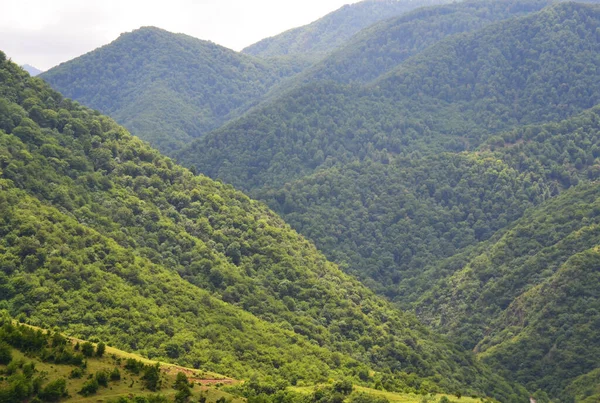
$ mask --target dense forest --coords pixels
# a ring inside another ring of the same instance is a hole
[[[98,338],[154,359],[172,361],[251,380],[231,391],[253,402],[368,402],[376,398],[353,392],[352,384],[384,390],[423,394],[423,402],[434,400],[433,393],[495,398],[504,402],[597,402],[600,357],[598,284],[600,188],[600,5],[542,0],[470,0],[448,4],[441,2],[365,1],[340,9],[307,26],[264,40],[237,54],[217,45],[146,27],[42,75],[55,88],[87,106],[96,107],[192,170],[184,169],[134,137],[109,118],[65,98],[3,59],[0,71],[0,291],[0,307],[21,320],[88,338]],[[306,394],[301,388],[326,383]]]
[[[114,42],[43,73],[41,77],[67,96],[110,115],[134,134],[147,141],[166,154],[182,147],[193,138],[198,137],[239,115],[250,107],[278,81],[301,70],[306,64],[281,58],[267,61],[238,53],[210,42],[204,41],[181,34],[175,34],[153,27],[144,27],[132,32],[123,34]]]
[[[596,31],[600,24],[600,10],[595,6],[565,2],[531,15],[494,24],[473,33],[451,36],[422,51],[367,86],[339,84],[330,82],[316,82],[305,85],[199,139],[176,155],[181,162],[197,166],[199,171],[250,191],[267,186],[277,187],[321,168],[368,158],[385,161],[388,154],[410,155],[414,152],[457,151],[474,148],[487,138],[517,125],[561,119],[600,103],[596,68],[600,47]]]
[[[58,326],[76,336],[99,338],[147,356],[246,378],[253,374],[298,383],[312,383],[343,375],[360,382],[392,390],[441,391],[491,395],[501,400],[523,401],[526,391],[502,380],[466,351],[431,332],[409,314],[399,311],[338,269],[266,207],[234,189],[183,169],[134,137],[110,119],[65,98],[3,57],[1,67],[0,105],[2,201],[2,306],[12,314],[35,325]]]
[[[375,23],[410,11],[425,6],[446,3],[448,0],[417,0],[411,1],[389,0],[382,1],[368,0],[353,4],[349,4],[307,25],[289,30],[273,37],[267,38],[245,48],[242,52],[251,55],[263,57],[286,56],[299,56],[309,59],[316,59],[326,55],[333,50],[344,45],[347,40],[363,29]]]

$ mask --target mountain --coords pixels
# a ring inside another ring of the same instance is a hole
[[[545,0],[537,1],[514,1],[468,0],[454,3],[420,8],[393,18],[387,19],[362,30],[318,62],[298,75],[275,86],[280,91],[272,91],[280,95],[285,89],[316,81],[333,81],[346,84],[354,82],[367,83],[388,72],[410,57],[415,55],[444,38],[459,33],[475,31],[491,23],[540,10],[554,2]]]
[[[575,378],[596,369],[600,353],[600,342],[594,330],[600,318],[597,314],[600,302],[597,287],[598,247],[600,243],[597,214],[600,189],[597,182],[576,186],[528,213],[497,240],[483,244],[478,253],[472,254],[452,276],[442,281],[418,303],[423,318],[435,311],[436,325],[456,334],[477,334],[480,339],[476,347],[481,359],[497,368],[504,368],[504,374],[525,384],[531,390],[542,389],[555,396],[560,395]]]
[[[41,75],[43,79],[67,96],[110,115],[134,134],[149,142],[160,150],[167,153],[180,148],[192,139],[200,136],[245,111],[274,84],[283,78],[297,72],[301,67],[286,60],[266,61],[238,53],[210,42],[200,40],[181,34],[175,34],[152,27],[145,27],[122,35],[112,43],[53,68]]]
[[[0,402],[7,403],[38,401],[44,402],[109,401],[121,403],[183,401],[190,398],[197,400],[204,397],[205,401],[213,402],[222,397],[240,403],[244,401],[220,390],[214,384],[218,382],[232,384],[236,381],[220,375],[153,361],[111,347],[102,342],[96,343],[67,337],[57,332],[17,323],[3,312],[0,318],[0,367],[7,376],[0,384]],[[204,382],[204,387],[199,387]]]
[[[428,392],[442,391],[494,396],[501,400],[526,401],[526,390],[503,381],[471,354],[423,327],[413,316],[399,310],[338,269],[264,205],[223,184],[193,174],[147,146],[109,118],[62,97],[40,79],[32,78],[0,54],[1,71],[0,100],[1,241],[0,246],[2,298],[0,308],[35,325],[56,326],[74,336],[99,339],[152,358],[175,362],[238,377],[306,384],[325,381],[330,377],[346,377],[360,383],[392,390]]]
[[[413,152],[461,151],[474,148],[490,136],[518,125],[562,119],[600,103],[600,93],[595,66],[599,63],[596,30],[600,23],[598,6],[573,3],[552,6],[534,14],[493,24],[475,32],[448,37],[410,58],[368,85],[317,82],[305,85],[197,140],[176,155],[183,164],[196,166],[199,171],[247,190],[253,190],[267,186],[274,188],[332,165],[370,158],[378,160],[387,155],[408,155]]]
[[[600,17],[598,5],[566,3],[553,5],[536,13],[491,24],[475,31],[446,37],[395,66],[382,68],[362,82],[349,75],[336,82],[310,82],[204,137],[180,154],[181,160],[197,166],[198,170],[241,187],[264,200],[346,271],[359,276],[366,284],[405,307],[412,307],[421,319],[467,348],[474,348],[482,361],[501,370],[504,376],[553,397],[578,394],[570,385],[596,369],[598,340],[595,336],[597,296],[594,289],[596,261],[595,201],[597,197],[598,107],[600,100],[597,75]]]
[[[43,73],[43,71],[38,69],[35,67],[28,64],[24,64],[24,65],[20,66],[32,76],[36,76],[42,73]]]
[[[377,22],[403,14],[417,8],[444,3],[448,1],[442,0],[367,0],[352,4],[348,4],[307,25],[289,30],[273,37],[264,39],[242,50],[242,52],[250,55],[263,57],[284,56],[301,56],[312,59],[317,59],[326,55],[343,44],[355,34],[365,28]]]

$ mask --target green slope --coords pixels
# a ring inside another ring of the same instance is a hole
[[[600,256],[597,238],[593,248],[574,254],[547,280],[517,298],[492,325],[487,334],[478,347],[482,350],[481,357],[490,364],[505,369],[507,375],[524,383],[533,390],[541,388],[556,396],[576,377],[598,368],[600,356],[600,340],[598,329],[600,322],[600,294],[598,290]],[[583,238],[587,232],[598,231],[595,223],[581,229]],[[554,264],[547,264],[549,271]]]
[[[444,278],[416,306],[421,318],[455,336],[460,337],[465,346],[472,347],[482,338],[489,323],[519,295],[548,276],[550,267],[556,268],[575,252],[587,249],[594,245],[593,232],[584,232],[588,238],[582,237],[580,232],[587,224],[579,219],[579,210],[591,212],[595,207],[595,188],[581,189],[577,195],[568,192],[557,198],[553,198],[527,215],[472,251],[431,266],[420,282],[432,277]],[[535,182],[529,190],[538,192],[543,200],[554,196],[563,189],[598,178],[597,160],[600,141],[600,109],[597,107],[578,116],[559,123],[525,127],[505,134],[506,142],[496,140],[494,156],[520,171]],[[457,270],[456,274],[448,279],[444,277]]]
[[[591,107],[600,101],[597,72],[599,45],[596,30],[600,24],[600,10],[597,6],[569,3],[550,7],[529,16],[497,23],[476,32],[447,38],[404,62],[395,70],[368,86],[315,83],[304,86],[198,140],[177,155],[184,164],[195,165],[199,171],[249,190],[268,186],[277,188],[289,181],[311,174],[318,168],[365,158],[380,160],[387,153],[407,155],[416,150],[423,152],[471,149],[492,135],[520,124],[558,120]]]
[[[65,95],[111,116],[139,136],[164,152],[172,152],[191,140],[219,126],[225,121],[239,115],[253,104],[274,84],[283,78],[296,72],[301,67],[284,60],[269,62],[235,52],[212,43],[150,27],[145,27],[122,35],[112,43],[56,67],[40,76]]]
[[[149,402],[158,403],[196,401],[204,397],[204,401],[213,403],[224,397],[237,403],[245,401],[220,390],[211,381],[219,380],[223,383],[236,383],[236,381],[217,374],[158,362],[108,346],[104,343],[93,343],[67,337],[55,331],[18,324],[4,312],[0,312],[0,370],[3,375],[0,380],[0,403],[30,402],[101,402],[118,403]]]
[[[331,80],[342,83],[357,82],[366,83],[393,69],[407,59],[448,36],[466,32],[471,32],[497,21],[537,11],[553,2],[545,0],[534,0],[530,1],[516,0],[491,1],[485,0],[473,0],[421,8],[394,18],[388,19],[362,30],[338,49],[295,78],[294,83],[298,81],[305,83],[316,80]]]
[[[289,30],[273,37],[264,39],[246,48],[241,52],[256,56],[267,57],[290,55],[301,56],[312,59],[318,59],[341,45],[353,35],[363,29],[379,21],[405,13],[417,8],[447,2],[443,0],[427,0],[411,1],[399,0],[381,1],[367,0],[347,5],[307,25]]]
[[[287,184],[282,189],[258,193],[260,197],[282,215],[291,226],[315,242],[318,248],[376,291],[400,302],[418,299],[429,286],[431,279],[423,277],[423,268],[435,263],[487,238],[519,217],[528,208],[542,201],[543,195],[535,176],[520,172],[491,153],[474,154],[466,153],[455,154],[446,153],[432,157],[392,159],[389,163],[372,162],[352,163],[339,168],[332,168]]]
[[[24,315],[39,323],[46,321],[82,335],[101,333],[109,342],[149,355],[244,377],[254,372],[294,381],[310,382],[341,373],[366,383],[377,384],[392,390],[462,390],[477,394],[486,393],[502,399],[518,399],[524,392],[505,383],[464,351],[420,325],[413,316],[398,311],[338,269],[266,207],[229,187],[192,174],[130,135],[110,119],[61,97],[39,79],[31,78],[12,63],[2,60],[0,93],[0,165],[4,188],[16,188],[6,193],[6,217],[17,216],[4,224],[7,235],[2,238],[3,286],[12,294],[1,303],[14,315]],[[78,283],[78,270],[84,270],[89,279]],[[301,351],[305,358],[292,359]]]

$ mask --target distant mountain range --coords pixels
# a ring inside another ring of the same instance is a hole
[[[521,386],[507,382],[476,360],[472,354],[436,334],[340,270],[263,204],[255,201],[229,186],[189,172],[130,134],[111,119],[61,96],[41,80],[31,77],[0,54],[0,175],[0,266],[1,307],[18,319],[39,326],[57,326],[76,337],[96,338],[154,359],[170,361],[224,374],[277,386],[269,395],[290,384],[319,384],[333,377],[375,387],[418,393],[442,391],[525,401],[527,394]]]
[[[87,109],[64,105],[44,88],[35,103],[18,89],[36,82],[18,77],[19,86],[4,85],[11,103],[2,106],[7,142],[17,136],[24,145],[7,143],[2,174],[20,191],[89,226],[162,273],[176,272],[184,290],[201,289],[203,316],[214,303],[242,319],[236,329],[250,328],[247,344],[238,344],[241,334],[213,337],[222,349],[168,346],[166,338],[134,346],[137,351],[168,359],[172,347],[187,365],[199,354],[204,366],[244,378],[256,366],[262,375],[313,382],[340,375],[378,387],[422,392],[453,389],[491,395],[501,401],[592,402],[600,393],[593,386],[600,369],[598,266],[598,211],[600,167],[600,35],[600,4],[532,0],[472,0],[449,4],[371,0],[344,7],[309,25],[267,39],[237,53],[208,42],[148,27],[126,34],[113,43],[40,75],[62,93],[114,117],[118,122],[192,170],[231,185],[195,177]],[[188,318],[177,304],[177,322],[169,328],[183,346],[191,338],[210,339],[209,331],[185,337]],[[294,368],[295,340],[307,349],[307,358]],[[91,332],[91,319],[76,316],[75,331]],[[41,165],[34,171],[51,172],[48,177],[32,179],[29,156]],[[273,211],[232,189],[231,184],[267,204]],[[15,291],[8,308],[23,314]],[[10,230],[14,239],[31,236],[21,227]],[[142,294],[136,279],[125,273],[124,281]],[[23,110],[34,123],[15,124]],[[103,331],[111,335],[119,325],[111,321]],[[279,344],[264,334],[275,331],[283,341]],[[266,362],[256,359],[262,348],[270,354]],[[162,302],[149,302],[153,316]],[[20,282],[7,275],[16,291]],[[160,287],[144,274],[143,282]]]
[[[342,45],[355,34],[374,23],[406,13],[417,8],[439,4],[448,3],[449,0],[368,0],[346,5],[307,25],[289,30],[273,37],[264,39],[242,50],[242,52],[250,55],[263,57],[286,56],[302,57],[315,60],[326,55]]]
[[[42,73],[43,71],[38,69],[35,67],[28,64],[24,64],[24,65],[20,66],[26,71],[33,77],[38,75]]]

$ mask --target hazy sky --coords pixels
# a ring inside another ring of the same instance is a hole
[[[239,50],[266,37],[272,36],[291,28],[307,24],[346,4],[358,2],[357,0],[134,0],[2,0],[0,16],[0,49],[19,64],[30,64],[40,69],[45,70],[110,42],[117,38],[119,34],[149,25],[211,41],[235,50]]]

